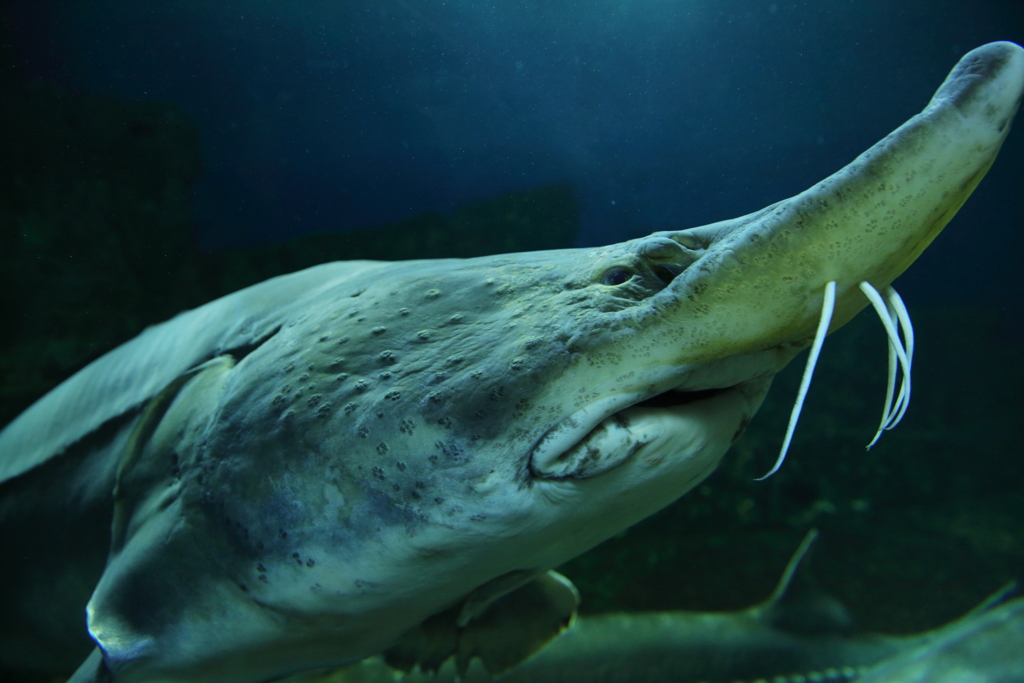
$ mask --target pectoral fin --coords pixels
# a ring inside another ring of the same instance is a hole
[[[463,602],[428,619],[405,635],[399,642],[385,653],[385,660],[390,666],[408,672],[417,667],[422,671],[436,672],[447,658],[454,655],[459,676],[464,675],[473,657],[479,657],[485,669],[492,675],[497,675],[514,667],[538,651],[568,627],[575,615],[580,596],[570,581],[554,571],[549,571],[511,591],[506,588],[521,579],[522,575],[500,577],[470,594]],[[498,596],[481,609],[484,594]],[[470,614],[474,615],[461,627],[460,622]]]
[[[537,579],[495,601],[481,616],[470,623],[460,634],[456,663],[460,676],[464,674],[474,656],[479,657],[489,674],[497,675],[514,667],[538,651],[570,625],[579,604],[579,593],[567,578],[552,570]]]
[[[113,680],[113,676],[105,664],[102,651],[97,647],[93,651],[79,667],[66,683],[109,683]]]

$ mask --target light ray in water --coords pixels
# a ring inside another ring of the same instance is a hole
[[[883,431],[891,429],[901,420],[909,404],[911,392],[910,374],[914,343],[913,330],[908,313],[900,297],[890,285],[885,291],[885,300],[868,282],[861,282],[860,288],[870,301],[885,327],[889,342],[889,367],[886,397],[881,422],[876,434],[867,447],[869,449],[877,442]],[[902,374],[900,390],[894,405],[893,400],[897,370],[897,358]],[[902,341],[896,326],[897,321],[903,334]]]
[[[810,385],[814,369],[824,340],[827,335],[834,308],[836,293],[836,281],[830,281],[826,285],[819,324],[809,354],[799,389],[797,398],[792,411],[783,444],[776,462],[769,472],[756,480],[761,481],[771,476],[780,468],[784,460],[793,436],[806,395]]]

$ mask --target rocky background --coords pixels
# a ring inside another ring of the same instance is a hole
[[[561,569],[580,586],[586,611],[670,609],[735,609],[766,598],[805,531],[815,525],[822,531],[811,570],[823,588],[846,603],[863,629],[896,632],[924,630],[959,616],[1008,580],[1024,578],[1024,463],[1018,438],[1022,406],[1024,342],[996,309],[916,309],[910,301],[918,337],[912,408],[902,424],[865,453],[880,416],[886,371],[885,335],[868,311],[829,340],[785,466],[767,482],[754,482],[775,461],[802,367],[801,358],[781,376],[759,416],[716,474],[677,504]],[[579,220],[571,188],[557,184],[464,207],[449,216],[429,214],[363,230],[313,235],[285,244],[202,254],[195,245],[189,202],[190,188],[202,170],[199,130],[173,104],[117,101],[14,80],[0,68],[0,422],[5,424],[41,395],[93,359],[151,325],[191,307],[262,279],[325,261],[352,258],[408,259],[558,248],[571,245]]]

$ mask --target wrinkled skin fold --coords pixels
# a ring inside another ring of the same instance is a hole
[[[250,287],[154,327],[90,365],[35,404],[0,434],[0,543],[24,563],[10,563],[0,581],[0,634],[0,662],[12,667],[76,671],[72,681],[256,683],[299,671],[340,665],[391,649],[406,667],[478,655],[493,671],[513,665],[566,625],[575,607],[575,589],[548,571],[676,500],[710,473],[759,408],[773,376],[813,339],[827,283],[834,283],[833,331],[867,305],[861,282],[884,291],[946,225],[993,163],[1024,91],[1024,50],[1010,43],[992,43],[965,55],[924,110],[837,173],[806,191],[748,216],[601,248],[517,254],[466,260],[330,263]],[[503,649],[486,634],[532,633]],[[506,630],[502,616],[523,626]]]

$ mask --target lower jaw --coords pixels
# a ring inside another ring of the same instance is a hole
[[[689,393],[684,401],[668,392],[619,411],[603,420],[582,439],[566,451],[543,471],[534,471],[535,478],[556,480],[561,479],[588,480],[613,471],[633,460],[641,468],[656,467],[666,460],[680,462],[697,458],[703,460],[710,456],[709,473],[732,443],[744,430],[757,406],[751,404],[747,387],[738,386]]]

